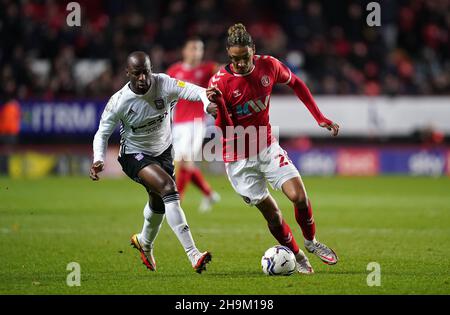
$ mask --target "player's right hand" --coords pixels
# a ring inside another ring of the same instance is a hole
[[[221,92],[217,87],[213,86],[206,89],[206,94],[209,101],[211,102],[207,107],[206,111],[215,118],[217,118],[218,106],[215,102],[216,102],[217,98],[223,94]]]
[[[104,162],[100,161],[97,161],[93,163],[90,169],[90,173],[89,175],[91,179],[95,181],[99,180],[99,176],[97,174],[104,170]]]
[[[337,136],[339,132],[339,128],[340,128],[338,124],[331,121],[326,121],[328,122],[323,122],[319,124],[320,126],[329,130],[330,131],[331,131],[332,136]]]
[[[220,90],[217,87],[213,86],[206,89],[206,91],[207,98],[208,98],[210,102],[214,102],[216,101],[216,97],[222,94]]]

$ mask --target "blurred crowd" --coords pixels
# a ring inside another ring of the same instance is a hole
[[[205,42],[205,59],[227,64],[225,41],[227,28],[238,21],[244,23],[256,42],[256,53],[273,55],[283,61],[306,82],[314,94],[347,95],[435,95],[450,94],[450,61],[449,54],[450,0],[381,0],[381,27],[369,27],[366,22],[368,1],[282,0],[225,0],[221,1],[199,0],[101,0],[97,1],[79,0],[81,7],[81,27],[69,27],[66,22],[66,1],[44,0],[0,0],[0,95],[4,97],[16,96],[20,99],[35,99],[106,98],[122,87],[126,80],[124,69],[126,56],[133,50],[144,50],[150,54],[154,72],[164,72],[168,66],[179,59],[181,45],[188,36],[199,35]],[[80,60],[103,61],[102,67],[96,68],[90,64],[77,73],[76,66]]]

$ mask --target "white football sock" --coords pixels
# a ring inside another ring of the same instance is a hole
[[[154,240],[155,240],[162,225],[165,215],[164,213],[157,213],[153,211],[150,207],[148,202],[144,208],[144,222],[143,226],[142,231],[139,236],[139,241],[144,249],[150,249],[153,245]]]
[[[180,205],[179,197],[179,193],[174,193],[163,197],[163,201],[164,201],[167,219],[167,222],[174,232],[182,245],[187,255],[191,256],[199,252],[196,247],[188,225],[186,219],[184,212]]]

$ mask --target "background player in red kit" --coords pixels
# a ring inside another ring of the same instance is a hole
[[[273,57],[255,55],[255,46],[251,37],[242,24],[236,24],[228,29],[227,50],[231,63],[221,69],[210,79],[210,86],[215,86],[218,90],[208,93],[208,97],[215,100],[218,105],[216,123],[225,135],[225,126],[259,127],[266,126],[267,132],[258,131],[256,137],[250,137],[245,143],[245,152],[229,151],[230,145],[235,145],[239,135],[224,140],[224,160],[228,177],[235,191],[243,197],[246,202],[257,207],[266,219],[270,231],[279,243],[290,248],[296,256],[298,272],[305,274],[314,273],[309,260],[296,243],[290,228],[283,218],[279,208],[267,189],[266,180],[275,189],[281,189],[294,206],[296,220],[302,230],[306,249],[317,256],[324,262],[331,265],[337,263],[338,258],[334,251],[322,243],[318,242],[315,237],[315,225],[310,201],[299,173],[277,141],[271,134],[269,119],[269,103],[273,85],[277,83],[287,84],[307,107],[320,126],[332,131],[333,137],[338,134],[339,126],[326,118],[320,111],[306,85],[282,63]],[[256,148],[256,156],[251,156],[251,145],[262,144]]]
[[[200,205],[199,210],[203,212],[210,210],[212,205],[220,200],[220,196],[212,190],[210,186],[203,176],[200,170],[195,164],[195,156],[200,157],[205,130],[205,114],[203,111],[203,106],[201,102],[193,102],[185,100],[179,100],[175,109],[173,123],[173,141],[177,171],[176,182],[180,198],[183,198],[186,187],[191,182],[202,191],[204,197]],[[200,38],[194,37],[187,40],[182,50],[182,56],[183,60],[174,64],[167,69],[167,74],[172,77],[204,87],[207,87],[209,79],[218,70],[218,66],[215,62],[202,61],[204,53],[204,44]]]

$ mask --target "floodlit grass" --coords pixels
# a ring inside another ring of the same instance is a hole
[[[214,259],[205,273],[198,275],[193,271],[183,250],[169,226],[165,223],[156,241],[155,250],[158,272],[149,272],[141,263],[137,251],[129,246],[129,236],[141,230],[146,193],[143,188],[126,178],[93,182],[86,178],[51,178],[35,180],[20,180],[0,179],[0,294],[287,294],[450,294],[450,178],[381,177],[375,178],[332,178],[304,177],[313,206],[318,239],[335,249],[341,260],[336,266],[328,266],[308,254],[317,274],[311,276],[267,277],[260,270],[260,259],[265,250],[276,243],[267,228],[263,218],[255,207],[248,207],[233,190],[225,177],[208,177],[212,185],[222,195],[222,200],[210,213],[200,214],[197,210],[201,196],[193,187],[189,187],[183,206],[199,250],[211,250]],[[273,193],[294,233],[299,244],[303,243],[300,231],[295,221],[292,207],[280,192]],[[81,287],[70,287],[66,285],[67,265],[72,261],[81,265]],[[381,267],[381,287],[369,287],[365,281],[369,273],[366,268],[369,262],[378,262]]]

